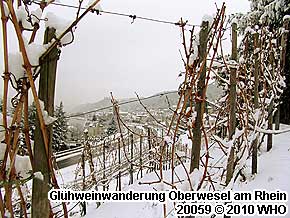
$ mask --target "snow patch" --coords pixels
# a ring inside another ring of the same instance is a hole
[[[24,6],[22,5],[18,7],[16,11],[16,16],[18,21],[21,22],[23,27],[27,29],[31,29],[32,28],[31,23],[28,22],[28,14]]]
[[[173,141],[171,137],[169,136],[165,136],[164,138],[164,142],[165,141],[167,145],[172,145],[173,143]]]
[[[41,56],[46,50],[43,45],[33,42],[29,44],[27,42],[26,45],[26,49],[27,55],[29,59],[30,64],[33,66],[38,66],[39,64],[39,59]]]
[[[290,19],[290,15],[286,15],[283,17],[283,21],[289,20]]]
[[[29,156],[24,156],[16,155],[15,161],[15,165],[16,173],[22,177],[24,179],[30,176],[31,174],[32,168]]]
[[[34,175],[34,177],[40,180],[44,180],[44,177],[42,173],[40,172],[35,172]]]
[[[254,34],[257,32],[255,30],[248,26],[247,26],[245,30],[245,34],[249,33],[250,34]]]
[[[21,52],[16,52],[12,53],[8,53],[8,60],[9,60],[8,64],[8,68],[9,72],[10,72],[15,76],[16,80],[20,80],[18,79],[25,77],[25,71],[23,67],[23,63],[22,54]]]
[[[53,122],[57,120],[56,118],[49,116],[47,111],[44,110],[44,102],[40,100],[39,100],[42,113],[45,124],[45,125],[49,125],[53,123]]]
[[[32,22],[33,24],[38,23],[39,23],[42,16],[42,10],[39,8],[37,8],[37,9],[31,12],[31,16]]]
[[[46,27],[54,28],[56,30],[55,34],[58,39],[71,24],[71,21],[64,20],[63,18],[57,16],[53,13],[52,12],[48,12],[46,15],[47,20],[46,21]],[[62,45],[64,45],[70,43],[73,39],[73,33],[71,32],[69,32],[65,34],[60,41]],[[71,30],[74,31],[74,30],[75,29]]]

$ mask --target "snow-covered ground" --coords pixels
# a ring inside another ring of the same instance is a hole
[[[246,182],[238,179],[233,186],[233,190],[238,191],[243,190],[251,191],[255,189],[277,190],[278,189],[290,193],[290,172],[288,169],[290,166],[290,131],[279,135],[274,135],[273,140],[273,149],[267,153],[265,147],[261,147],[261,150],[258,162],[258,174],[254,176],[251,175],[251,159],[247,160],[244,173],[247,178]],[[98,208],[96,207],[96,203],[88,203],[86,218],[92,218],[96,217],[107,218],[163,218],[164,209],[162,204],[147,202],[128,202],[124,203],[116,202],[104,203]],[[154,173],[150,173],[145,175],[142,179],[135,181],[133,185],[128,185],[128,179],[124,178],[122,182],[124,191],[131,189],[141,191],[168,190],[170,187],[164,183],[159,183],[148,185],[139,185],[139,182],[150,182],[159,181],[158,176]],[[177,182],[176,187],[183,190],[188,190],[189,184],[186,178],[186,174],[182,166],[180,164],[176,169],[175,181],[178,181],[180,177],[185,180],[181,182]],[[74,178],[71,175],[73,170],[73,166],[62,170],[62,174],[66,181]],[[174,213],[172,203],[167,203],[166,207],[167,217],[177,217]],[[171,170],[163,171],[165,181],[171,182]],[[80,217],[80,213],[71,213],[71,217]],[[111,186],[110,190],[115,190],[115,180]],[[200,173],[195,173],[194,177],[198,177]],[[73,211],[78,211],[80,207],[76,207]],[[282,130],[288,127],[286,126],[282,126]],[[289,213],[284,217],[290,217]],[[186,168],[190,167],[186,164],[185,163]],[[289,202],[287,202],[288,207],[289,209]],[[196,179],[192,179],[193,182]],[[191,184],[194,186],[197,184]]]
[[[290,193],[290,169],[289,171],[290,163],[290,132],[274,136],[273,148],[268,152],[265,151],[265,147],[262,147],[262,151],[259,158],[258,167],[258,174],[253,177],[251,181],[235,183],[234,188],[236,190],[251,190],[257,188],[271,190],[279,189],[284,190]],[[248,173],[250,173],[250,160],[248,160]]]
[[[261,154],[259,158],[258,167],[258,174],[253,177],[248,181],[244,182],[238,182],[234,184],[234,190],[246,190],[250,191],[256,189],[262,189],[269,190],[273,191],[278,189],[283,191],[287,191],[289,196],[290,192],[290,138],[290,133],[288,132],[273,137],[273,147],[270,152],[266,152],[264,147],[260,150],[262,150]],[[251,160],[248,160],[247,165],[248,165],[247,170],[248,174],[250,174],[250,170]],[[289,199],[286,205],[288,205],[288,211],[290,207]],[[287,126],[283,125],[281,129],[286,129]],[[285,217],[289,218],[290,214],[289,212]],[[257,215],[253,217],[258,217]]]

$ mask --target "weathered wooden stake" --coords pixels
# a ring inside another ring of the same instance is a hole
[[[47,196],[50,189],[50,170],[48,164],[48,158],[46,154],[45,145],[43,137],[40,126],[40,122],[38,116],[36,116],[36,127],[34,135],[35,135],[34,139],[35,143],[34,150],[34,159],[33,166],[34,172],[40,172],[44,175],[44,179],[42,180],[35,178],[33,179],[32,192],[32,218],[48,218],[50,213],[50,205]],[[44,102],[44,107],[48,114],[48,115],[53,116],[54,110],[55,83],[56,77],[57,61],[59,57],[59,51],[56,47],[50,51],[41,64],[40,72],[39,89],[38,98]],[[47,28],[45,32],[44,39],[44,44],[46,44],[54,38],[55,34],[55,29],[51,28]],[[52,125],[47,127],[49,144],[49,156],[51,156],[52,130]]]
[[[85,149],[84,147],[82,154],[82,167],[81,165],[82,169],[82,189],[84,192],[86,188],[85,181],[86,174],[85,173]],[[81,216],[85,216],[86,214],[86,202],[81,202],[82,209],[81,214]]]
[[[106,149],[105,151],[106,147],[105,149],[106,145],[105,141],[104,139],[103,148],[103,191],[106,191],[106,184],[105,186],[106,182],[106,172],[105,174],[106,168],[106,162],[105,157]]]
[[[130,155],[131,155],[130,160],[131,158],[130,171],[130,184],[133,184],[133,161],[134,155],[133,151],[134,141],[133,134],[130,135],[131,143],[130,142],[131,146],[131,150]]]
[[[269,113],[268,120],[268,129],[271,130],[273,129],[273,115],[272,115],[274,104],[273,100],[272,100],[269,106],[268,113]],[[272,149],[273,141],[273,135],[271,134],[267,134],[267,151],[270,151]]]
[[[279,130],[280,128],[280,105],[278,105],[277,108],[277,110],[274,117],[275,123],[275,130]]]
[[[128,152],[130,152],[130,133],[128,129]]]
[[[120,138],[118,138],[118,162],[119,166],[118,181],[118,190],[121,191],[121,145]]]
[[[230,80],[229,101],[230,112],[229,117],[229,140],[231,140],[232,139],[235,132],[236,126],[236,100],[237,96],[236,92],[237,76],[237,71],[236,66],[234,66],[230,68]],[[235,157],[234,155],[235,151],[234,144],[233,144],[230,150],[230,152],[227,164],[226,183],[226,185],[228,185],[232,178],[234,170],[234,161]],[[232,52],[231,59],[236,62],[237,60],[237,25],[236,23],[232,23]]]
[[[139,152],[140,150],[140,167],[141,179],[143,176],[143,172],[142,172],[143,170],[142,167],[143,169],[142,164],[143,164],[142,161],[142,146],[143,142],[142,144],[143,140],[143,138],[144,137],[140,136],[140,147]]]
[[[233,139],[232,138],[235,132],[236,126],[236,103],[237,95],[236,91],[237,79],[237,71],[236,66],[234,66],[230,68],[230,83],[229,102],[230,111],[229,118],[229,139]],[[232,25],[232,55],[231,59],[235,61],[236,63],[237,59],[237,25],[238,24],[234,23]]]
[[[191,156],[190,173],[196,168],[199,169],[200,156],[201,144],[201,137],[202,135],[201,128],[203,120],[203,116],[205,109],[205,99],[203,99],[202,100],[205,87],[206,70],[206,64],[205,64],[200,75],[198,82],[197,93],[197,97],[200,99],[196,99],[196,105],[195,107],[197,114],[195,122],[195,126],[193,129],[193,139]],[[199,35],[200,40],[199,53],[201,63],[206,59],[207,51],[207,46],[208,28],[209,22],[207,21],[203,21],[201,27],[201,29]],[[175,166],[170,166],[173,167]]]
[[[88,159],[90,169],[91,177],[92,180],[95,184],[96,182],[95,172],[93,160],[93,155],[91,149],[91,145],[88,140],[88,133],[86,133],[85,136],[85,146],[84,144],[85,149]]]
[[[149,127],[148,128],[148,142],[149,156],[149,166],[152,167],[153,167],[152,159],[153,157],[152,158],[151,143],[151,131]],[[150,172],[154,170],[151,168],[150,168],[149,172],[150,170]]]
[[[260,68],[259,53],[257,52],[255,52],[254,57],[254,63],[255,67],[254,72],[254,109],[257,109],[259,106],[259,101],[258,103],[259,97],[258,89],[259,87],[259,74]],[[256,174],[257,172],[257,162],[258,144],[258,140],[259,136],[257,136],[254,140],[252,147],[252,174]],[[258,37],[259,37],[258,33],[256,33],[254,34],[254,38],[255,50],[258,49],[259,49],[259,41]]]
[[[269,106],[268,111],[268,129],[271,130],[273,129],[273,115],[274,103],[274,99],[272,99]],[[267,134],[267,151],[270,151],[272,147],[273,143],[273,135],[271,134]],[[272,67],[271,72],[272,76],[274,75],[273,73],[274,65],[273,67],[274,61],[274,56],[273,52],[271,52],[270,57],[270,63]]]
[[[280,61],[281,75],[286,77],[286,83],[287,83],[289,74],[287,76],[285,72],[289,72],[289,47],[290,49],[289,42],[289,24],[290,20],[289,17],[283,20],[283,28],[284,30],[282,34],[281,40]],[[285,124],[290,124],[290,112],[289,114],[290,109],[289,88],[290,87],[287,87],[283,94],[282,96],[282,100],[281,107],[278,108],[278,110],[275,123],[276,123],[276,129],[279,129],[280,121],[280,120]],[[288,86],[290,85],[288,84],[285,85]]]
[[[167,143],[165,141],[166,145],[165,143],[166,149],[166,169],[167,171],[170,167],[170,163],[169,152],[169,147]]]

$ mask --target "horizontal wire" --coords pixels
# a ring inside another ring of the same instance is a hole
[[[82,116],[88,114],[100,111],[112,108],[113,107],[115,106],[113,105],[109,106],[108,106],[100,108],[85,112],[73,114],[65,117],[65,118],[69,118]],[[176,93],[179,91],[168,91],[170,92],[166,92],[154,95],[148,97],[140,98],[141,102],[143,100],[151,99],[152,98],[161,97],[165,95],[170,94]],[[139,102],[139,99],[135,99],[133,100],[127,101],[119,103],[118,102],[118,106],[120,105],[131,104],[129,103]]]
[[[133,21],[136,19],[146,20],[146,21],[159,23],[175,25],[176,26],[197,26],[199,27],[201,25],[196,25],[190,24],[187,22],[182,23],[179,21],[180,22],[175,22],[163,20],[155,19],[156,18],[145,17],[129,14],[122,13],[118,12],[107,11],[95,9],[91,10],[98,13],[97,14],[101,13],[119,16],[128,17],[133,19]],[[88,114],[104,110],[109,109],[113,107],[113,105],[105,107],[104,107],[89,111],[80,113],[73,114],[68,116],[65,116],[65,118],[69,118],[82,116]],[[73,5],[66,4],[58,2],[53,2],[49,3],[58,6],[76,9],[80,9],[84,10],[88,9],[85,7],[81,7]],[[167,94],[176,93],[178,92],[176,91],[170,91],[172,92],[167,92],[143,98],[140,98],[140,100],[144,100],[163,96]],[[117,105],[123,105],[139,101],[139,99],[134,99],[136,100],[132,100],[120,103]],[[41,4],[41,1],[37,0],[34,0],[30,2],[37,4]]]
[[[175,22],[153,18],[140,16],[129,14],[117,12],[100,10],[101,9],[93,9],[92,12],[96,12],[99,15],[101,11],[101,13],[119,16],[128,17],[133,19],[132,23],[133,23],[135,19],[145,20],[151,22],[161,23],[165,24],[169,24],[177,26],[189,26],[194,27],[192,26],[200,27],[200,25],[194,25],[186,22],[182,23],[180,21],[176,22]],[[49,4],[52,4],[58,6],[76,9],[80,9],[84,10],[88,9],[85,7],[80,7],[75,5],[71,5],[57,2],[53,2]],[[32,2],[36,4],[41,4],[41,1],[37,0],[33,0]]]

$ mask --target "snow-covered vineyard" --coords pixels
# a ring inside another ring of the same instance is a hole
[[[111,202],[75,200],[70,202],[48,199],[51,190],[64,189],[74,191],[111,194],[126,191],[162,193],[178,190],[196,193],[251,192],[256,190],[290,193],[290,132],[289,102],[290,74],[289,36],[290,0],[250,0],[250,12],[229,14],[225,3],[216,4],[214,15],[204,15],[198,25],[183,18],[177,21],[147,17],[102,9],[100,0],[58,1],[41,0],[23,1],[1,0],[2,30],[3,81],[0,120],[0,212],[2,217],[26,217],[38,218],[59,217],[146,218],[187,217],[224,217],[225,212],[207,211],[206,205],[199,205],[203,210],[200,215],[192,210],[197,202],[191,202],[191,210],[179,216],[176,208],[179,204],[167,201],[163,204],[156,202]],[[178,88],[170,92],[165,91],[148,97],[140,97],[136,92],[136,98],[125,101],[116,97],[118,93],[111,92],[107,103],[100,106],[92,104],[79,111],[66,113],[62,102],[55,108],[56,85],[58,70],[66,46],[79,43],[77,36],[82,22],[92,14],[99,17],[112,16],[129,18],[132,26],[140,20],[157,25],[168,25],[179,30],[179,57],[182,69],[178,74]],[[266,215],[248,204],[233,205],[234,216],[241,217],[246,214],[256,217]],[[269,217],[280,215],[290,217],[285,208],[289,208],[288,198],[281,201],[269,194],[267,203],[271,202],[278,207]],[[67,22],[59,12],[65,8],[74,12],[73,20]]]

